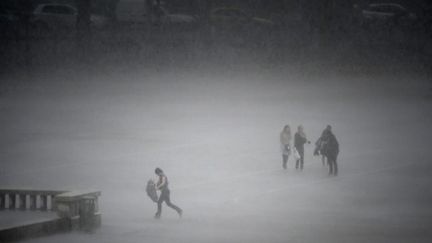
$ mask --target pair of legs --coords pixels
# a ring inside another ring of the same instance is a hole
[[[304,164],[304,149],[300,148],[296,148],[300,156],[300,159],[297,159],[296,162],[296,169],[297,169],[301,168],[299,169],[303,170]]]
[[[283,165],[282,163],[283,169],[287,169],[287,164],[289,156],[290,155],[284,154],[282,155],[283,161]]]
[[[333,156],[329,156],[327,157],[327,161],[329,168],[329,175],[332,175],[337,176],[338,172],[337,158]]]
[[[182,216],[182,209],[181,209],[177,206],[171,203],[170,198],[170,191],[167,189],[162,191],[157,203],[158,207],[157,213],[155,214],[155,218],[159,219],[161,215],[162,211],[162,203],[165,202],[167,206],[175,210],[180,215],[178,216]]]
[[[326,166],[326,157],[324,155],[320,155],[323,156],[321,158],[323,166]]]

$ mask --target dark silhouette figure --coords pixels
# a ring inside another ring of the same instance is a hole
[[[300,156],[301,157],[296,160],[296,169],[300,169],[303,170],[304,164],[304,144],[309,143],[311,142],[307,140],[306,135],[304,132],[304,129],[302,125],[300,125],[299,127],[298,125],[298,130],[295,134],[294,139],[294,145],[296,149]]]
[[[324,143],[323,144],[322,138],[324,137],[325,133],[327,130],[331,130],[331,126],[329,125],[328,125],[327,126],[323,131],[321,135],[315,143],[314,156],[318,156],[321,155],[321,158],[323,166],[327,165],[326,164],[326,157],[322,152],[322,147]]]
[[[327,159],[329,167],[329,175],[335,175],[335,177],[338,173],[337,157],[339,153],[339,144],[335,136],[332,132],[331,128],[329,125],[329,129],[326,129],[320,139],[322,144],[321,147],[321,152]]]
[[[158,168],[155,169],[156,176],[157,174],[159,178],[157,183],[156,184],[156,189],[161,191],[161,193],[157,202],[158,208],[154,218],[158,219],[161,217],[162,209],[162,202],[163,204],[164,200],[168,207],[170,207],[175,210],[176,210],[180,217],[182,216],[183,210],[171,203],[170,196],[170,191],[168,187],[168,180],[162,169]]]

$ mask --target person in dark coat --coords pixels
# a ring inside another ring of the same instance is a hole
[[[323,153],[322,152],[322,148],[324,144],[324,142],[322,140],[327,130],[331,130],[331,126],[329,125],[327,125],[327,126],[323,131],[321,135],[317,141],[315,143],[314,156],[318,156],[321,155],[321,160],[324,167],[326,164],[326,159],[327,159]]]
[[[157,202],[158,207],[157,209],[157,213],[155,214],[155,218],[158,219],[161,217],[162,209],[162,202],[163,204],[164,200],[168,207],[172,208],[173,209],[178,213],[181,218],[183,211],[182,209],[181,209],[177,206],[171,203],[170,196],[170,191],[168,187],[168,179],[160,167],[155,169],[155,174],[159,176],[158,180],[156,184],[156,189],[161,191],[159,198]]]
[[[309,143],[310,145],[310,141],[307,140],[306,135],[304,132],[304,129],[302,125],[300,125],[299,127],[298,125],[298,130],[295,134],[294,139],[294,146],[300,156],[301,157],[296,160],[296,169],[300,169],[303,170],[304,164],[304,145],[305,143]]]
[[[338,170],[337,159],[339,152],[339,144],[335,136],[330,127],[330,129],[325,130],[321,138],[322,142],[322,153],[327,159],[329,167],[329,175],[332,175],[337,176],[338,174]]]

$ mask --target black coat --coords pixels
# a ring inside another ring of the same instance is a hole
[[[294,145],[296,148],[297,149],[304,150],[304,145],[307,141],[307,139],[306,138],[302,136],[297,132],[298,133],[295,133],[294,141]]]
[[[331,158],[336,159],[339,153],[339,144],[335,136],[331,131],[327,131],[321,138],[321,153],[327,157]]]

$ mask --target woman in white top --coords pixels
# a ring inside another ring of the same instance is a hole
[[[290,126],[289,125],[285,125],[281,133],[280,134],[280,144],[282,153],[283,163],[283,168],[286,169],[287,169],[287,164],[289,156],[291,153],[291,139],[292,139]]]

